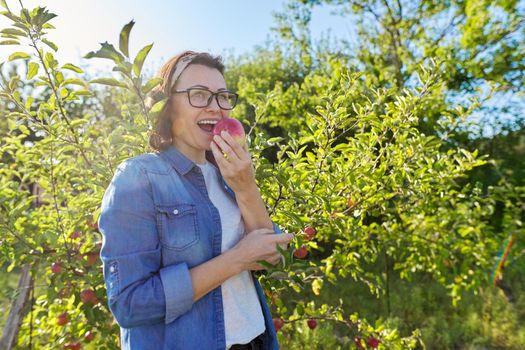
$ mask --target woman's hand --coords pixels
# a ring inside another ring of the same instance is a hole
[[[228,186],[237,194],[252,191],[257,186],[255,180],[255,172],[246,142],[241,145],[236,141],[232,137],[227,131],[222,131],[220,136],[216,134],[210,146],[221,173]]]
[[[277,264],[281,259],[281,255],[277,249],[277,245],[284,249],[286,249],[289,242],[293,239],[294,235],[292,234],[277,234],[272,230],[264,228],[265,229],[258,229],[250,232],[233,247],[232,250],[234,252],[242,271],[247,270],[262,270],[266,268],[257,263],[257,261],[266,261],[273,265]]]

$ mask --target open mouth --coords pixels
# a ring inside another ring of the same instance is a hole
[[[198,122],[198,127],[199,125],[200,129],[208,133],[211,133],[214,127],[217,122],[217,120],[203,120]]]

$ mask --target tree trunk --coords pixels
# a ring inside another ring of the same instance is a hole
[[[2,338],[0,341],[0,349],[5,350],[13,349],[16,345],[18,335],[23,318],[28,309],[27,307],[33,282],[30,272],[30,265],[26,264],[22,269],[17,290],[18,294],[12,304],[6,325],[5,325]]]

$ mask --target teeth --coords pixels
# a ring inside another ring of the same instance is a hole
[[[217,122],[216,120],[202,120],[204,121],[199,121],[198,124],[210,124],[214,125],[218,123]]]

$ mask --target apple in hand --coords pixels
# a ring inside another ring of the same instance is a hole
[[[214,127],[212,131],[213,135],[220,135],[223,130],[228,132],[236,142],[242,146],[245,141],[245,133],[242,125],[237,119],[225,117],[220,120],[217,123]]]

